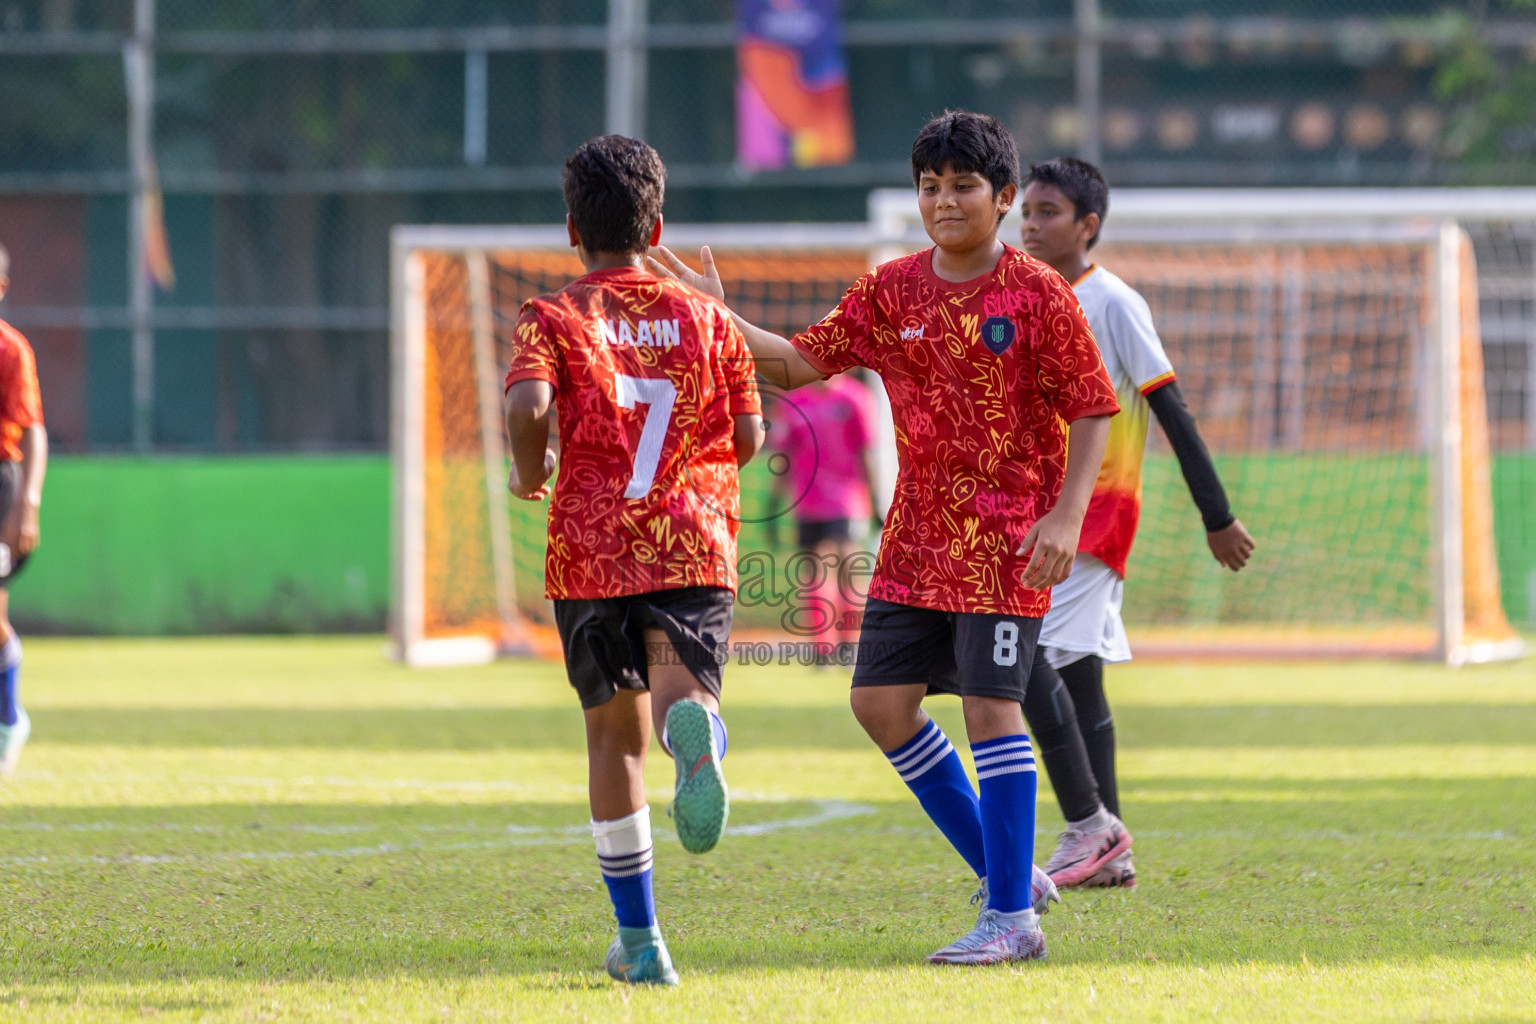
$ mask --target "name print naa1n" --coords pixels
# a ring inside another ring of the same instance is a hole
[[[627,321],[608,318],[598,322],[601,341],[612,346],[668,348],[680,345],[680,321],[676,318],[664,320],[641,320],[633,325]]]

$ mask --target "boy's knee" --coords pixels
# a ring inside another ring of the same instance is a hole
[[[1032,680],[1023,705],[1025,717],[1031,731],[1038,732],[1079,725],[1079,716],[1065,685],[1060,678],[1053,675],[1041,681]]]
[[[879,720],[882,710],[878,697],[866,688],[853,688],[850,692],[850,706],[855,718],[867,731],[872,723]]]
[[[877,687],[852,689],[850,703],[854,716],[872,740],[884,750],[894,749],[910,738],[920,723],[918,709],[908,707],[904,702],[892,699],[890,695]]]
[[[1023,728],[1022,705],[1017,701],[1003,698],[968,696],[963,698],[963,711],[968,733],[974,738],[987,738],[1019,731]]]
[[[633,702],[620,703],[624,698],[620,695],[596,709],[588,710],[586,717],[586,737],[589,752],[616,757],[642,757],[646,753],[650,730],[650,722],[639,715]]]
[[[1079,727],[1086,734],[1093,734],[1114,731],[1114,721],[1112,715],[1103,716],[1105,717],[1089,720],[1079,717]]]
[[[614,758],[641,758],[646,754],[647,738],[643,735],[637,735],[616,730],[609,731],[602,730],[588,734],[588,748],[590,752]]]

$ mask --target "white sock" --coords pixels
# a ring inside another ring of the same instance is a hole
[[[1082,832],[1094,832],[1107,830],[1112,822],[1112,817],[1102,803],[1093,814],[1079,821],[1067,823],[1069,829]]]
[[[20,664],[23,652],[21,642],[18,635],[13,632],[11,636],[0,649],[0,669],[8,669]]]
[[[594,820],[590,822],[599,857],[614,858],[634,855],[652,849],[650,810],[648,805],[622,818],[602,821]]]
[[[1027,908],[1013,913],[996,913],[996,919],[1004,925],[1028,931],[1037,928],[1039,924],[1037,913],[1031,908]]]

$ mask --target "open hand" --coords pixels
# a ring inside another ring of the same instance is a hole
[[[702,274],[694,271],[665,246],[654,246],[647,255],[647,264],[654,273],[679,281],[724,302],[724,289],[709,246],[703,246],[700,251],[700,257],[704,270]]]
[[[1207,543],[1215,559],[1224,567],[1236,572],[1244,567],[1255,547],[1255,542],[1239,520],[1234,519],[1233,523],[1221,530],[1207,533]]]
[[[552,492],[547,482],[549,477],[553,475],[556,463],[556,454],[553,450],[545,449],[543,481],[534,487],[525,487],[519,476],[515,460],[511,464],[508,480],[508,488],[513,495],[523,500],[534,501],[542,500]]]
[[[1053,509],[1031,527],[1015,554],[1022,555],[1033,551],[1024,571],[1023,584],[1030,589],[1045,589],[1065,581],[1071,572],[1081,531],[1081,521],[1059,514],[1059,509]]]

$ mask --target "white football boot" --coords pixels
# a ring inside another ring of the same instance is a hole
[[[984,965],[1042,959],[1047,956],[1045,938],[1039,926],[1038,915],[1031,909],[1007,916],[989,908],[984,908],[979,915],[976,927],[966,935],[929,956],[928,961],[935,964]]]

